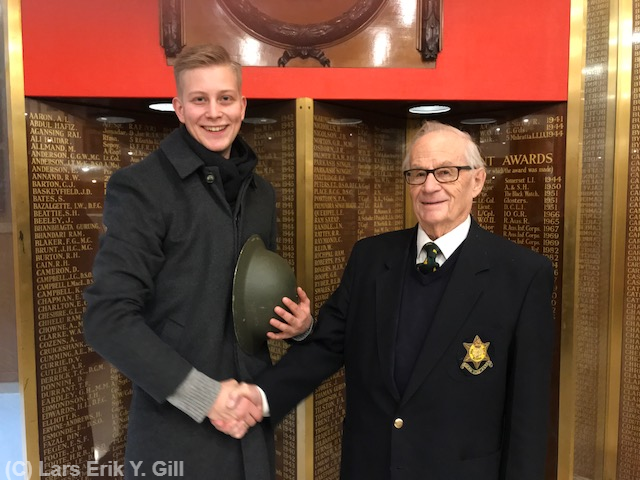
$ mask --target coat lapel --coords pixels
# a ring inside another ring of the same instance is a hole
[[[414,250],[416,246],[411,244],[412,238],[415,245],[416,228],[407,231],[406,241],[398,242],[397,248],[391,247],[385,251],[389,252],[385,259],[385,265],[386,271],[376,279],[376,301],[375,310],[380,370],[383,375],[385,384],[398,402],[400,398],[393,376],[395,342],[399,311],[408,252]]]
[[[468,236],[461,248],[460,254],[442,299],[430,330],[418,358],[403,398],[403,403],[407,401],[422,384],[437,363],[449,348],[457,333],[467,320],[477,300],[486,288],[481,273],[489,268],[489,262],[486,251],[481,240],[482,229],[474,221]]]

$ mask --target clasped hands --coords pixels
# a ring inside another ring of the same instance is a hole
[[[244,383],[240,383],[233,379],[231,379],[221,382],[221,390],[216,400],[208,413],[208,417],[212,424],[220,431],[238,439],[242,438],[250,428],[263,419],[263,405],[261,393],[255,385]]]
[[[221,382],[221,391],[209,411],[208,418],[217,429],[237,439],[242,438],[250,428],[263,419],[263,407],[262,396],[258,387],[244,382],[240,383],[233,379],[229,379]],[[270,324],[281,331],[277,333],[267,332],[268,339],[281,340],[292,338],[308,331],[311,327],[312,319],[310,312],[310,300],[302,288],[298,287],[297,293],[301,303],[295,302],[287,297],[283,298],[283,303],[289,310],[276,306],[274,310],[281,320],[274,318],[270,319]]]

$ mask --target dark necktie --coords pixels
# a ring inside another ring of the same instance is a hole
[[[439,264],[436,262],[436,258],[441,252],[438,246],[434,242],[429,242],[423,246],[423,251],[424,249],[427,255],[423,263],[418,263],[417,267],[420,272],[424,274],[430,273],[435,271],[439,268]]]

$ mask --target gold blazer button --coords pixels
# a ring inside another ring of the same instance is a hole
[[[401,429],[403,426],[404,422],[402,418],[396,418],[394,421],[394,427],[397,429]]]

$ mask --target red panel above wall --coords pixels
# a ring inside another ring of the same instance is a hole
[[[244,94],[250,98],[292,98],[380,100],[384,99],[503,100],[563,101],[567,99],[570,0],[541,0],[522,2],[510,0],[444,0],[443,51],[439,54],[435,69],[398,69],[245,67]],[[172,69],[167,66],[159,38],[158,0],[58,0],[54,1],[22,0],[25,91],[27,96],[112,97],[172,97],[174,92]]]

